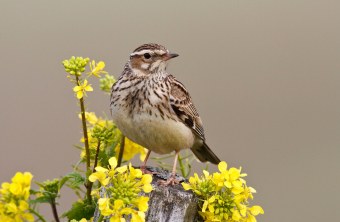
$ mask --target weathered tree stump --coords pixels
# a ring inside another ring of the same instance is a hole
[[[172,186],[163,186],[158,183],[159,180],[165,180],[170,177],[171,174],[168,171],[153,167],[147,167],[148,171],[154,172],[152,184],[154,189],[151,193],[142,195],[149,196],[149,208],[146,214],[146,222],[196,222],[203,221],[198,213],[198,200],[196,196],[190,191],[185,191],[181,184],[176,185]],[[97,208],[94,217],[94,222],[97,222],[99,215],[99,211]],[[186,179],[177,175],[176,179],[182,182]],[[104,220],[109,222],[109,219]]]

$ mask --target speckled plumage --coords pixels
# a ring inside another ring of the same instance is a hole
[[[204,162],[209,161],[215,164],[221,162],[205,143],[205,139],[202,121],[195,107],[189,94],[184,85],[166,71],[167,61],[172,58],[178,56],[169,52],[165,47],[157,44],[144,44],[136,49],[130,56],[130,60],[126,64],[123,72],[116,83],[112,86],[111,102],[110,106],[111,108],[113,120],[123,134],[133,141],[156,153],[163,154],[190,148],[199,159]]]

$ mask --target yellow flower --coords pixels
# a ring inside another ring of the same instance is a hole
[[[143,188],[142,188],[145,193],[150,193],[152,190],[153,189],[151,184],[152,180],[152,176],[149,174],[145,174],[144,176],[143,174],[141,181],[143,185]]]
[[[118,211],[119,210],[124,206],[124,202],[121,200],[119,199],[114,201],[114,205],[113,209]]]
[[[145,213],[140,211],[139,211],[136,213],[132,214],[131,222],[145,222]]]
[[[102,215],[107,216],[109,216],[113,212],[110,208],[110,202],[109,198],[100,198],[98,201],[99,210],[100,210]]]
[[[242,217],[245,217],[247,212],[247,206],[244,204],[238,204],[237,207]]]
[[[22,217],[24,220],[25,221],[34,221],[34,218],[32,214],[30,213],[24,213],[23,212]]]
[[[115,168],[117,169],[115,170],[119,173],[123,173],[127,171],[127,166],[125,165],[123,166]]]
[[[232,181],[239,179],[240,175],[240,173],[239,169],[234,168],[230,168],[229,173],[229,179]]]
[[[83,83],[84,84],[80,84],[74,87],[73,90],[76,94],[76,97],[79,99],[83,98],[84,95],[86,95],[86,91],[93,91],[93,89],[91,85],[87,83],[89,82],[85,79]]]
[[[118,163],[117,164],[117,159],[114,157],[113,157],[109,159],[109,163],[112,169],[116,168],[116,167]]]
[[[222,188],[224,186],[225,176],[222,175],[224,174],[218,173],[213,173],[212,178],[212,180],[217,187]]]
[[[188,190],[192,189],[192,186],[190,184],[183,182],[182,185],[184,189],[184,190]]]
[[[199,178],[197,173],[194,173],[194,177],[190,177],[189,180],[190,183],[192,184],[196,183],[200,183],[201,181]]]
[[[15,195],[16,195],[16,196],[21,194],[22,192],[22,188],[21,184],[16,183],[12,183],[11,185],[10,183],[10,192]]]
[[[108,170],[102,167],[98,166],[95,168],[96,172],[91,174],[89,177],[89,179],[91,182],[95,182],[97,179],[101,184],[101,185],[105,186],[109,183],[110,179],[111,178],[107,178],[106,172],[108,172]]]
[[[19,203],[19,208],[21,211],[25,211],[29,209],[29,205],[26,201],[20,200]]]
[[[252,215],[250,215],[252,214],[248,215],[246,222],[257,222],[256,218]]]
[[[102,215],[105,216],[113,215],[110,220],[117,221],[122,217],[122,209],[124,206],[124,202],[121,200],[114,200],[114,203],[112,204],[110,199],[108,198],[100,198],[98,201],[99,208],[101,212]]]
[[[141,155],[141,159],[144,160],[146,153],[145,148],[135,143],[126,137],[125,138],[125,144],[124,148],[123,159],[128,161],[129,160],[133,158],[136,154],[140,154]],[[115,149],[117,155],[119,154],[120,144],[118,143]]]
[[[120,217],[120,215],[114,215],[110,218],[110,222],[126,222],[126,220],[125,219]]]
[[[7,206],[7,211],[10,213],[16,214],[18,212],[18,208],[16,204],[13,202],[15,201],[8,203]]]
[[[243,184],[239,181],[234,181],[233,184],[232,190],[231,188],[232,193],[236,195],[236,194],[240,194],[240,193],[244,192],[244,188]]]
[[[91,125],[95,125],[98,121],[98,119],[95,113],[93,112],[85,112],[85,118]],[[82,116],[81,118],[81,114],[80,112],[78,116],[81,120]]]
[[[107,73],[105,70],[104,72],[105,64],[103,61],[99,61],[96,65],[96,63],[93,59],[92,62],[90,63],[90,67],[91,73],[90,71],[89,75],[93,75],[97,77],[100,77],[100,74],[107,74]]]
[[[12,179],[12,182],[15,183],[19,183],[23,185],[24,186],[30,186],[32,177],[33,177],[31,173],[27,172],[23,173],[19,172],[18,171]]]
[[[227,172],[227,163],[225,161],[222,161],[218,164],[218,168],[221,173],[225,172],[226,170]]]
[[[263,208],[257,205],[250,207],[249,210],[252,215],[257,216],[259,214],[264,214],[264,210],[262,209]]]
[[[12,179],[12,183],[2,183],[0,191],[0,221],[18,222],[21,221],[33,221],[34,219],[33,215],[28,212],[29,208],[28,200],[30,193],[30,189],[32,174],[28,172],[22,173],[18,171]]]
[[[202,212],[206,212],[205,211],[208,206],[208,204],[213,203],[215,201],[216,197],[214,196],[210,197],[209,199],[204,201],[202,209]],[[214,212],[213,207],[209,209],[210,212]]]
[[[6,182],[3,182],[1,185],[0,194],[5,194],[9,188],[10,187],[10,183]]]
[[[142,196],[136,201],[138,206],[138,207],[140,211],[145,212],[146,212],[148,208],[148,204],[149,198],[144,196]]]
[[[241,217],[241,216],[238,210],[236,209],[232,209],[232,219],[235,221],[240,221]]]
[[[139,169],[137,169],[133,168],[131,163],[129,163],[130,177],[132,179],[137,178],[141,178],[142,176],[142,171]]]

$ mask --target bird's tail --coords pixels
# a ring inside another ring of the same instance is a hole
[[[204,162],[208,161],[214,164],[217,164],[221,162],[220,160],[213,152],[204,141],[203,144],[203,145],[199,147],[191,148],[191,149],[197,158],[202,162]]]

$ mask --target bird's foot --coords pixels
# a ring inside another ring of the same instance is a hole
[[[148,170],[145,166],[141,166],[140,169],[141,170],[143,174],[148,174],[155,175],[159,173]]]
[[[164,186],[172,185],[171,186],[181,183],[180,182],[180,181],[175,178],[175,175],[171,175],[171,177],[169,177],[166,181],[162,180],[158,181],[158,184]]]

